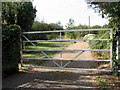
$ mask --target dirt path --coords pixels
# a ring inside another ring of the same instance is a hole
[[[67,66],[65,67],[73,67],[77,68],[75,67],[85,68],[89,68],[96,67],[97,66],[97,62],[91,62],[89,61],[85,62],[87,61],[82,62],[84,61],[80,61],[78,62],[79,61],[75,62],[77,61],[74,61]],[[83,50],[87,48],[88,46],[89,48],[89,44],[87,42],[79,41],[81,42],[76,42],[76,43],[71,45],[66,48],[67,49],[73,50],[73,49],[77,50],[78,49],[83,49]],[[76,51],[78,52],[73,51],[75,52],[63,52],[62,57],[64,59],[72,59],[78,55],[80,55],[78,54],[82,52],[80,51]],[[93,57],[92,53],[90,51],[86,51],[84,52],[78,57],[75,59],[95,59],[95,57]],[[43,66],[56,66],[53,62],[49,61],[48,61],[44,63],[43,62]],[[55,54],[53,58],[60,59],[61,57],[60,58],[60,53],[56,53],[58,54]],[[64,65],[68,62],[70,61],[62,61],[63,66]],[[59,63],[60,66],[60,61],[56,61],[58,63]]]
[[[96,78],[96,73],[85,71],[78,71],[56,70],[42,69],[38,69],[34,68],[32,71],[22,72],[19,73],[12,76],[8,77],[7,78],[3,80],[3,88],[85,88],[83,89],[90,88],[96,88],[96,83],[95,76]],[[92,67],[97,65],[96,62],[71,62],[68,67]],[[67,49],[84,49],[89,46],[88,43],[84,42],[78,42],[66,48]],[[77,58],[78,59],[95,59],[92,55],[90,51],[89,52],[87,51]],[[63,54],[63,58],[70,59],[74,58],[74,57],[80,53],[81,52],[72,52],[70,53],[65,53]],[[45,66],[55,66],[55,64],[54,64],[49,61],[48,61],[43,64]],[[55,55],[54,58],[60,58],[60,57],[59,53]],[[67,62],[63,62],[64,65]]]

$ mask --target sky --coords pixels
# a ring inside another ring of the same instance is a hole
[[[74,25],[76,26],[80,24],[85,25],[89,25],[89,21],[88,17],[90,16],[90,26],[99,25],[101,26],[108,23],[108,20],[103,18],[102,17],[102,16],[98,14],[100,13],[95,13],[95,10],[90,8],[88,8],[88,6],[86,2],[84,1],[86,0],[34,0],[33,2],[33,6],[36,6],[37,11],[35,20],[39,21],[43,21],[47,23],[57,23],[59,20],[64,27],[66,26],[69,21],[70,18],[74,19]]]

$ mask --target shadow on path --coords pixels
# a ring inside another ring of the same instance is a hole
[[[31,71],[27,72],[20,72],[14,75],[8,77],[4,79],[3,80],[3,88],[97,88],[95,87],[96,81],[95,83],[95,78],[97,74],[94,74],[90,72],[74,72],[58,71],[38,71],[40,72],[36,71]]]

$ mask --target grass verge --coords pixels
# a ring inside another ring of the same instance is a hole
[[[60,42],[39,42],[34,44],[36,45],[39,49],[60,49]],[[23,52],[23,57],[30,58],[48,58],[46,56],[39,51],[28,51],[30,52],[27,51],[25,52]],[[44,62],[46,61],[40,60],[24,60],[23,63],[29,65],[27,64],[32,65],[38,66]],[[62,42],[62,49],[64,49],[70,45],[75,43],[73,41],[71,42]],[[53,57],[55,53],[58,53],[55,51],[44,51],[44,53],[46,53],[51,59]],[[25,48],[26,49],[38,49],[32,45],[28,44],[30,45],[26,45]]]

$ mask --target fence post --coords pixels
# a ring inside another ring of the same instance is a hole
[[[60,41],[60,48],[62,51],[62,41]],[[60,40],[62,40],[62,36],[60,31]],[[60,57],[62,59],[62,52],[61,50]],[[62,60],[61,61],[61,68],[62,66]]]
[[[110,61],[111,59],[110,63],[110,67],[112,71],[112,41],[111,41],[110,46]],[[112,29],[110,29],[110,39],[112,40],[113,36],[112,35]]]
[[[20,52],[21,64],[21,70],[23,65],[22,52],[22,33],[20,36]]]

